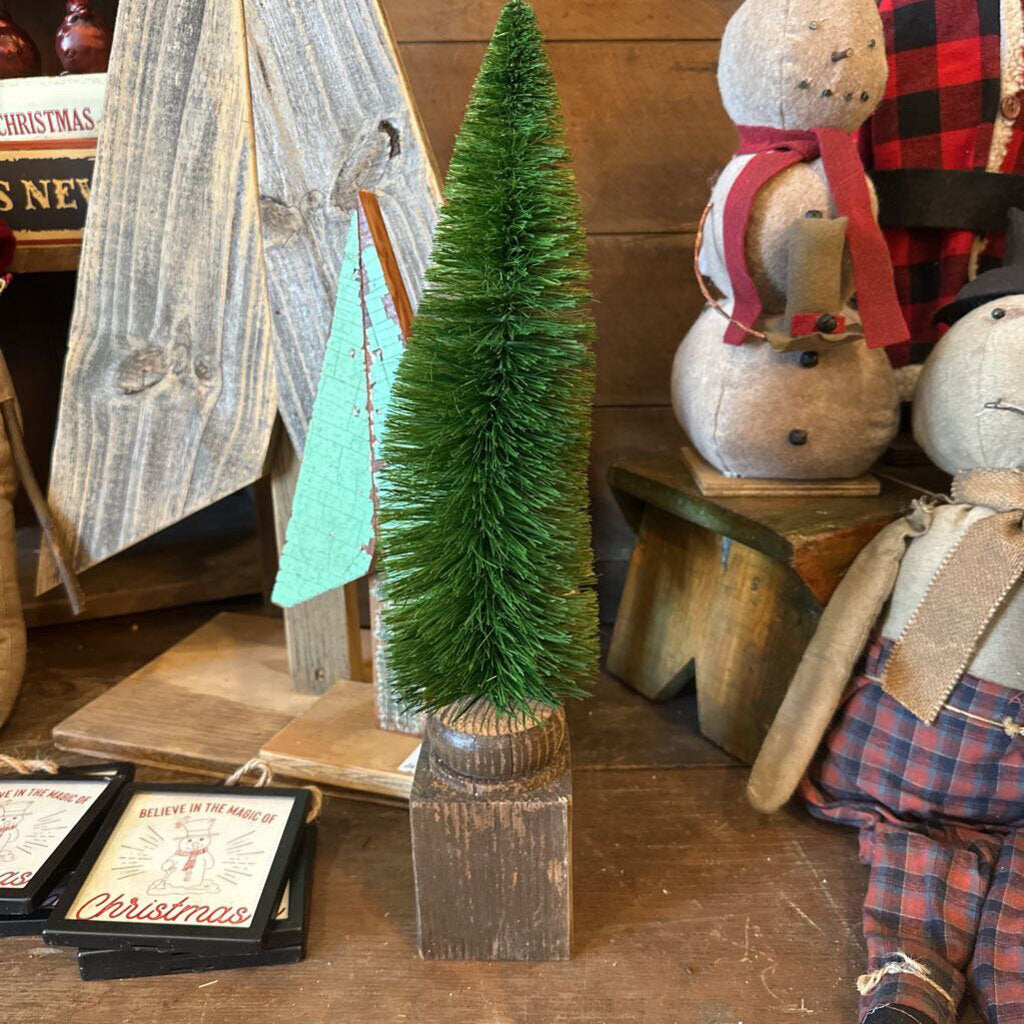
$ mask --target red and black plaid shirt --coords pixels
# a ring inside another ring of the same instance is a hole
[[[878,170],[917,168],[956,170],[985,169],[988,164],[994,124],[1001,115],[1000,0],[880,0],[879,8],[885,28],[890,74],[885,97],[868,125],[869,162]],[[969,232],[926,229],[886,229],[886,236],[893,259],[898,294],[914,343],[931,344],[940,335],[931,318],[938,308],[951,301],[968,279],[968,269],[974,236]],[[1003,173],[1024,173],[1023,116],[1018,117],[1002,168]],[[985,258],[997,261],[1002,251],[1002,238],[992,240]],[[896,364],[908,362],[910,346],[889,353]]]

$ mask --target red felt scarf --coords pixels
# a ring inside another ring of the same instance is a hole
[[[847,239],[852,258],[859,313],[869,347],[876,348],[907,342],[909,334],[896,294],[891,261],[885,240],[874,216],[863,165],[852,136],[836,129],[822,128],[812,132],[788,132],[770,128],[741,126],[739,155],[753,156],[738,176],[727,197],[723,217],[726,266],[734,294],[733,323],[724,336],[727,344],[740,345],[748,335],[741,325],[752,326],[761,314],[762,305],[746,262],[746,235],[753,203],[761,187],[790,166],[821,157],[838,214],[848,219]]]

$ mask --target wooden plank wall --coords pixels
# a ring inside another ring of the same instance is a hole
[[[607,468],[617,456],[671,449],[679,443],[679,432],[669,404],[669,372],[676,347],[703,304],[690,271],[695,228],[707,197],[709,179],[729,160],[736,134],[720,104],[715,76],[718,44],[725,22],[740,0],[534,0],[561,93],[589,234],[599,335],[592,480],[598,565],[602,578],[602,612],[606,619],[613,617],[633,539],[604,484]],[[382,0],[398,41],[416,99],[441,168],[446,169],[468,95],[502,0]]]

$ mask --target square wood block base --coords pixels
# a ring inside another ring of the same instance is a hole
[[[412,784],[412,772],[398,769],[419,745],[419,738],[383,731],[377,727],[372,684],[341,680],[324,695],[295,693],[289,668],[282,620],[268,616],[223,613],[53,728],[53,739],[60,748],[104,758],[123,759],[160,768],[224,777],[255,756],[263,757],[280,776],[378,795],[407,798]]]
[[[511,782],[494,785],[453,782],[431,757],[429,731],[416,770],[410,809],[420,955],[425,959],[485,961],[545,961],[569,959],[572,950],[572,788],[568,742],[563,757],[539,783]]]

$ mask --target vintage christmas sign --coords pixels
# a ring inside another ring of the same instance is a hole
[[[115,806],[43,933],[47,943],[99,949],[125,949],[143,945],[169,951],[242,954],[259,952],[269,924],[278,911],[305,826],[311,795],[306,789],[240,790],[223,786],[151,785],[130,787]]]
[[[6,918],[30,915],[48,898],[55,887],[75,865],[76,860],[118,793],[131,776],[130,765],[103,766],[90,774],[90,769],[67,770],[56,775],[28,775],[0,779],[0,916]]]
[[[305,830],[297,859],[273,920],[267,930],[262,949],[255,954],[243,955],[178,952],[166,953],[149,949],[110,950],[80,949],[77,956],[80,975],[83,980],[105,980],[147,977],[296,963],[305,958],[317,827],[310,825]]]
[[[90,198],[98,126],[103,108],[106,77],[103,73],[60,77],[1,80],[0,85],[0,215],[15,232],[20,249],[80,243]]]

